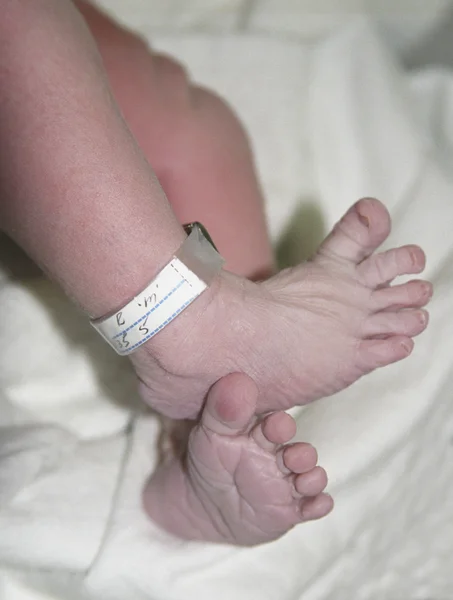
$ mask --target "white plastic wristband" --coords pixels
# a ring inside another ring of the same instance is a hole
[[[193,223],[184,227],[190,233],[172,259],[158,274],[146,288],[125,306],[110,316],[90,321],[92,325],[119,355],[127,355],[133,352],[159,332],[186,308],[206,289],[222,267],[224,260],[215,248],[206,231],[200,223]]]

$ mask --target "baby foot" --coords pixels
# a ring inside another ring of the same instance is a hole
[[[227,373],[237,371],[249,374],[257,384],[260,392],[258,407],[260,411],[284,409],[336,393],[371,371],[407,357],[414,346],[412,338],[426,329],[429,314],[421,308],[430,300],[432,289],[428,282],[416,280],[390,287],[392,280],[401,275],[422,272],[425,262],[423,251],[418,246],[406,246],[374,254],[390,232],[390,218],[384,206],[375,199],[363,199],[350,208],[319,248],[313,259],[257,284],[224,272],[217,283],[156,337],[151,345],[133,357],[138,373],[142,378],[142,394],[156,409],[174,418],[195,417],[210,386]]]
[[[258,420],[255,416],[258,391],[253,381],[243,374],[231,374],[216,383],[210,391],[200,420],[190,434],[186,458],[182,463],[176,459],[159,467],[150,482],[145,493],[145,506],[150,516],[166,530],[180,537],[215,542],[223,542],[241,545],[254,545],[277,539],[298,523],[320,518],[329,513],[333,505],[331,497],[322,493],[327,483],[326,472],[316,465],[317,455],[313,447],[305,443],[287,444],[297,431],[294,419],[284,412],[277,412]]]
[[[372,199],[363,199],[351,207],[324,241],[311,261],[281,273],[263,284],[288,310],[280,310],[279,318],[288,320],[281,329],[287,339],[292,320],[302,341],[294,346],[293,353],[287,348],[288,378],[285,388],[286,400],[280,395],[280,402],[276,405],[268,400],[261,401],[260,407],[289,408],[288,400],[299,394],[299,404],[305,404],[321,397],[336,393],[352,384],[362,376],[376,369],[404,359],[413,351],[414,343],[413,338],[424,331],[428,323],[428,312],[422,309],[431,299],[432,289],[430,282],[415,280],[399,285],[389,286],[400,275],[420,273],[425,267],[425,255],[418,246],[410,245],[374,253],[389,235],[391,223],[389,213],[379,201]],[[291,382],[295,387],[291,393]]]

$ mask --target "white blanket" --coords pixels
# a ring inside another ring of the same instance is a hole
[[[315,444],[330,478],[337,509],[325,520],[299,527],[275,543],[250,550],[181,542],[158,530],[141,514],[140,491],[154,464],[155,421],[129,405],[134,396],[134,379],[126,363],[107,350],[82,318],[50,283],[34,278],[12,279],[5,267],[0,278],[0,339],[3,347],[0,373],[0,600],[60,599],[145,600],[256,600],[447,599],[453,596],[453,573],[450,565],[453,546],[453,411],[450,392],[453,381],[453,318],[449,296],[453,291],[453,179],[450,168],[453,158],[453,74],[438,70],[405,73],[395,55],[370,21],[358,19],[313,46],[297,39],[253,33],[213,35],[191,32],[184,35],[159,34],[153,44],[183,58],[196,78],[223,93],[238,110],[251,134],[267,198],[272,233],[275,239],[295,220],[286,234],[294,255],[305,250],[298,245],[301,232],[313,237],[312,222],[327,229],[351,202],[363,195],[375,195],[387,202],[395,222],[390,244],[421,243],[429,257],[427,273],[436,286],[429,330],[419,340],[412,358],[369,376],[341,394],[300,411],[298,436]],[[251,21],[244,2],[236,24]],[[216,8],[233,4],[216,2]]]

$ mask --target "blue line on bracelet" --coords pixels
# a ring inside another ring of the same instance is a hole
[[[119,333],[115,335],[112,339],[114,340],[122,336],[126,333],[132,329],[138,324],[145,319],[161,305],[176,291],[184,284],[186,280],[182,279],[175,288],[172,289],[164,298],[145,314],[140,317],[137,321]]]
[[[170,322],[179,314],[194,300],[196,296],[194,296],[182,305],[158,327],[141,340],[134,345],[129,348],[127,348],[127,352],[122,354],[127,354],[144,343],[153,336],[157,333]]]

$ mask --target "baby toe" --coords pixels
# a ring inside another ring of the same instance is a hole
[[[333,508],[334,504],[332,497],[327,494],[323,493],[313,498],[303,499],[300,510],[302,519],[305,521],[320,519],[330,513]]]
[[[337,224],[320,247],[319,253],[358,263],[370,255],[387,237],[390,231],[390,218],[388,212],[382,203],[375,199],[367,198],[359,201],[351,207]]]
[[[318,458],[316,449],[308,443],[299,442],[288,446],[280,450],[278,454],[278,463],[281,470],[286,474],[293,473],[299,474],[309,472],[316,466]]]
[[[327,485],[328,481],[327,475],[325,471],[322,467],[317,466],[308,472],[299,475],[295,478],[294,485],[297,492],[303,496],[317,496],[324,490]]]
[[[384,252],[371,256],[360,264],[357,268],[357,272],[363,283],[371,288],[374,288],[390,282],[398,276],[406,274],[414,274],[422,272],[425,266],[426,261],[424,252],[420,247],[413,245],[409,245],[398,248],[394,248]]]
[[[267,451],[273,451],[277,445],[284,444],[293,438],[296,433],[296,424],[293,418],[287,413],[280,411],[269,415],[263,418],[253,429],[251,435],[258,446]]]
[[[370,316],[363,322],[362,331],[363,337],[367,337],[400,335],[412,337],[420,334],[426,329],[429,318],[429,313],[425,310],[402,310],[396,313],[386,312],[381,312]]]
[[[295,421],[290,415],[284,412],[276,412],[264,419],[262,426],[263,433],[267,440],[275,444],[284,444],[290,441],[295,436],[297,429]]]
[[[374,311],[390,310],[394,311],[403,308],[420,308],[426,305],[431,299],[433,290],[431,283],[421,280],[413,280],[403,284],[376,290],[372,293],[372,300]]]
[[[383,340],[377,339],[363,340],[359,343],[357,355],[357,365],[365,374],[377,368],[385,366],[404,359],[409,356],[413,349],[414,343],[411,338],[404,336],[394,336]]]

